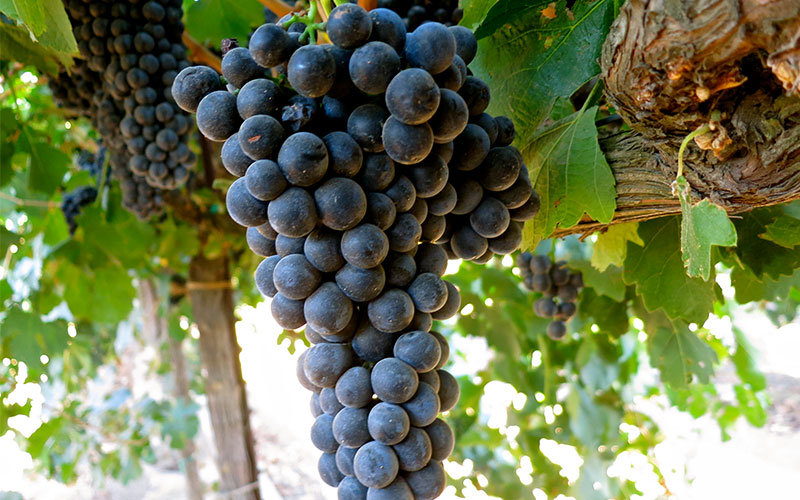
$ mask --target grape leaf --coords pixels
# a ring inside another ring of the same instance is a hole
[[[589,261],[583,260],[575,261],[570,259],[569,263],[570,267],[581,271],[584,283],[587,288],[593,288],[597,294],[606,296],[618,302],[623,300],[625,296],[626,287],[622,277],[622,270],[620,267],[612,266],[601,272],[592,266]]]
[[[800,291],[800,268],[794,274],[789,276],[781,276],[777,279],[773,279],[766,275],[761,278],[756,277],[750,269],[736,266],[731,273],[731,283],[735,290],[735,298],[738,303],[743,304],[749,302],[766,300],[767,301],[778,301],[787,299],[792,288],[796,288]]]
[[[585,111],[578,112],[539,135],[529,148],[530,174],[541,199],[541,207],[535,218],[527,223],[523,236],[523,247],[532,248],[542,239],[546,238],[558,227],[566,228],[574,226],[585,213],[596,220],[607,223],[613,218],[616,194],[614,177],[597,142],[597,130],[593,122],[597,109],[593,107]]]
[[[23,126],[23,131],[20,135],[18,145],[28,153],[28,186],[31,190],[50,195],[60,186],[63,178],[69,167],[71,160],[69,156],[46,142],[44,138],[27,126]]]
[[[638,222],[623,224],[616,224],[609,227],[607,231],[598,234],[597,239],[594,243],[591,259],[591,265],[601,272],[605,270],[611,265],[616,266],[621,266],[624,262],[627,252],[627,242],[629,241],[641,246],[645,245],[638,233]]]
[[[475,32],[476,38],[481,39],[492,35],[505,24],[516,17],[524,15],[531,11],[536,11],[540,17],[542,12],[550,2],[550,0],[539,0],[535,1],[523,0],[499,0],[493,4],[478,27]]]
[[[492,114],[512,117],[517,127],[519,148],[524,150],[533,139],[535,131],[547,116],[557,97],[569,97],[576,89],[600,72],[598,62],[601,48],[614,17],[614,2],[610,0],[578,0],[568,12],[564,0],[556,2],[554,19],[543,17],[539,8],[509,9],[508,13],[497,17],[498,29],[480,41],[478,55],[469,67],[491,87],[493,99],[489,110]],[[489,13],[498,12],[508,6],[525,3],[518,0],[498,2]],[[479,30],[479,36],[490,31],[488,27]]]
[[[45,12],[43,2],[38,0],[12,0],[17,17],[28,29],[35,37],[39,37],[46,28],[45,21]]]
[[[708,199],[704,199],[693,205],[690,198],[690,187],[685,177],[681,175],[676,181],[678,196],[680,200],[682,213],[681,222],[681,246],[682,256],[688,275],[694,277],[701,277],[706,281],[710,278],[711,266],[711,245],[734,246],[737,241],[737,233],[725,210]]]
[[[686,387],[691,381],[695,375],[701,383],[708,383],[709,378],[713,371],[713,365],[717,360],[717,356],[713,349],[705,342],[683,325],[679,324],[673,329],[661,327],[650,333],[648,349],[651,361],[660,371],[662,381],[675,387]]]
[[[677,217],[669,217],[641,223],[639,227],[639,235],[646,244],[642,247],[629,243],[623,274],[625,283],[630,285],[634,284],[648,311],[662,310],[672,319],[680,318],[702,324],[712,310],[715,298],[714,281],[706,281],[686,275],[681,257],[679,223]]]
[[[216,48],[220,47],[221,40],[227,38],[236,38],[242,46],[246,46],[249,34],[254,26],[259,26],[264,23],[263,6],[256,0],[240,0],[233,2],[222,0],[206,0],[201,2],[194,2],[185,12],[186,26],[190,35],[201,43],[208,44]]]
[[[24,311],[18,307],[13,307],[7,312],[0,329],[0,337],[4,346],[7,339],[10,351],[7,356],[24,361],[32,369],[40,370],[43,366],[40,360],[42,354],[54,355],[61,352],[68,347],[67,323],[61,320],[53,322],[44,322],[37,313]]]
[[[800,219],[795,218],[787,215],[782,215],[773,222],[767,225],[765,232],[759,235],[763,239],[767,240],[786,248],[792,248],[800,244]]]
[[[460,4],[463,10],[463,16],[460,25],[473,30],[477,28],[479,24],[483,21],[490,10],[497,2],[497,0],[463,0]]]
[[[758,236],[766,233],[768,227],[785,213],[779,207],[767,207],[754,210],[744,214],[734,222],[739,238],[738,244],[734,251],[740,262],[750,268],[758,279],[763,279],[765,275],[777,280],[781,275],[792,275],[800,265],[800,250],[796,248],[787,248]]]
[[[21,27],[10,25],[0,22],[0,45],[3,49],[3,58],[33,65],[42,71],[52,74],[56,74],[58,70],[58,65],[52,54],[38,43],[32,41],[27,30]]]
[[[53,58],[66,68],[72,67],[73,57],[79,55],[77,43],[72,32],[72,27],[61,0],[3,0],[0,4],[0,9],[14,19],[24,23],[24,27],[0,22],[0,28],[4,58],[34,65],[41,70],[53,73],[57,72],[57,66],[52,62]]]

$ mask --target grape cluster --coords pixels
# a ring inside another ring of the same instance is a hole
[[[196,114],[197,127],[205,137],[222,143],[222,165],[235,177],[225,200],[231,218],[246,228],[248,247],[263,258],[254,275],[260,293],[271,298],[272,317],[285,329],[302,329],[313,346],[299,357],[297,375],[303,386],[312,391],[313,443],[323,452],[318,469],[325,483],[338,487],[340,499],[434,499],[446,486],[442,462],[454,448],[453,430],[437,416],[455,406],[460,390],[454,377],[442,369],[450,355],[445,337],[432,329],[433,321],[450,318],[460,309],[460,290],[443,278],[449,257],[480,260],[515,251],[521,240],[521,223],[535,214],[539,204],[518,151],[510,145],[515,131],[510,119],[486,115],[490,89],[466,69],[478,49],[474,35],[465,28],[430,22],[409,33],[401,16],[383,7],[368,12],[356,4],[337,5],[328,18],[326,32],[333,45],[307,44],[301,23],[265,24],[254,32],[247,47],[233,47],[222,59],[222,78],[212,69],[200,66],[186,68],[175,78],[172,93],[180,108]]]
[[[536,300],[534,304],[534,313],[541,317],[554,319],[547,327],[547,335],[554,340],[561,340],[566,334],[566,323],[575,315],[578,295],[583,287],[582,274],[578,271],[570,271],[564,260],[554,263],[546,256],[525,252],[518,255],[515,263],[520,270],[524,286],[529,290],[542,293],[543,297]]]
[[[94,202],[97,197],[98,193],[97,189],[92,186],[81,186],[66,194],[62,197],[62,201],[60,207],[67,223],[70,235],[74,234],[77,228],[77,223],[76,218],[80,213],[83,207]]]
[[[87,171],[91,176],[97,179],[98,184],[100,184],[106,158],[107,149],[103,146],[99,145],[97,153],[93,153],[87,150],[80,150],[75,156],[75,162],[81,170]],[[104,182],[108,182],[108,178],[106,178]]]
[[[192,123],[191,118],[176,106],[171,94],[171,84],[178,72],[189,65],[181,38],[183,30],[181,0],[158,0],[127,2],[116,2],[109,0],[66,0],[65,4],[82,57],[68,75],[64,72],[50,83],[56,101],[74,115],[89,117],[112,152],[112,174],[121,182],[124,206],[144,218],[160,211],[162,191],[179,187],[186,181],[195,162],[195,156],[188,146]]]
[[[460,22],[463,16],[463,10],[459,8],[457,0],[377,0],[378,7],[390,9],[403,17],[408,30],[412,31],[427,21],[433,21],[444,24],[447,26],[456,25]]]

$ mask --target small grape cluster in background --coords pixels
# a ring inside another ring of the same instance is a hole
[[[566,334],[566,323],[576,314],[578,294],[583,287],[582,274],[578,271],[571,272],[564,261],[552,262],[549,257],[542,255],[534,255],[529,252],[523,252],[516,257],[516,265],[520,271],[525,288],[532,291],[542,293],[543,297],[536,300],[534,304],[534,313],[541,317],[554,320],[548,325],[547,332],[548,336],[554,340],[561,340]]]

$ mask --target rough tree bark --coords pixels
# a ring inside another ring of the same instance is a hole
[[[604,45],[601,61],[607,98],[633,131],[602,139],[601,143],[617,182],[618,200],[613,224],[642,220],[680,213],[680,205],[669,188],[677,173],[677,155],[681,142],[690,132],[711,121],[712,111],[721,113],[710,132],[697,137],[685,153],[686,174],[695,199],[708,198],[733,213],[800,199],[800,19],[800,3],[796,0],[701,0],[693,3],[668,0],[631,0],[624,5]],[[605,226],[587,218],[574,227],[557,230],[554,236],[595,231]]]
[[[151,280],[147,279],[140,282],[140,298],[142,303],[144,335],[148,340],[154,344],[167,340],[174,381],[173,393],[176,398],[190,401],[189,381],[187,375],[186,361],[182,347],[182,343],[169,336],[166,318],[159,313],[159,297],[155,286]],[[187,487],[186,500],[203,500],[203,485],[200,479],[197,463],[194,459],[195,447],[194,440],[189,439],[180,451]]]
[[[259,500],[260,496],[257,484],[257,469],[245,389],[239,358],[240,348],[236,340],[233,295],[229,286],[222,286],[230,280],[227,258],[207,259],[200,254],[191,259],[189,275],[188,294],[200,335],[199,341],[202,363],[205,373],[205,387],[217,454],[216,459],[220,475],[220,487],[230,500]]]

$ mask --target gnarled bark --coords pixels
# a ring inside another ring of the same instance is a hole
[[[617,208],[613,223],[643,220],[681,212],[678,200],[671,195],[670,184],[676,177],[678,149],[685,136],[711,120],[712,130],[694,139],[684,156],[686,175],[696,199],[709,198],[733,214],[800,198],[800,6],[798,0],[703,0],[696,2],[678,2],[667,0],[633,0],[625,4],[605,43],[601,60],[608,101],[631,127],[632,132],[603,139],[601,143],[617,182]],[[586,219],[574,227],[556,231],[555,236],[595,231],[605,225]],[[721,118],[712,122],[715,111]]]

